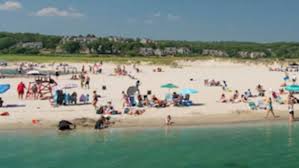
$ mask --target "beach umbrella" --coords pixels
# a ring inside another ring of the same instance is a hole
[[[198,90],[190,88],[185,88],[184,90],[183,88],[180,92],[180,94],[186,95],[187,94],[194,94],[198,93]]]
[[[137,93],[135,92],[138,92],[138,88],[136,86],[132,86],[128,88],[127,91],[127,95],[129,96],[133,96]]]
[[[299,85],[289,85],[285,87],[285,90],[292,92],[299,92]]]
[[[10,88],[10,84],[0,84],[0,94],[2,94],[9,90]]]
[[[177,88],[179,87],[171,83],[168,83],[163,85],[162,84],[161,88],[167,88],[170,89]]]

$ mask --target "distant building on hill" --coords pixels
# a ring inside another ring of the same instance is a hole
[[[202,55],[207,56],[214,56],[223,57],[227,57],[230,55],[225,51],[219,50],[209,49],[205,49],[202,51]]]
[[[25,43],[22,42],[20,43],[19,44],[18,42],[17,47],[27,48],[38,49],[42,49],[43,47],[43,43],[41,42],[23,42]]]
[[[68,42],[79,42],[81,44],[86,44],[97,40],[97,37],[93,35],[84,36],[80,35],[78,36],[64,36],[61,41],[62,44],[64,44]]]

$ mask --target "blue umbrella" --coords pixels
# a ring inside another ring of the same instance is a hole
[[[180,92],[180,94],[186,95],[187,94],[194,94],[198,93],[198,90],[190,88],[185,88],[184,90],[183,88]]]
[[[299,85],[289,85],[285,87],[285,90],[292,92],[299,92]]]
[[[10,88],[10,84],[0,84],[0,94],[2,94],[9,90]]]

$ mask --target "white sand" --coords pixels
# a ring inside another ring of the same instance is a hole
[[[141,81],[141,91],[144,95],[148,89],[159,98],[163,98],[168,91],[167,89],[160,88],[161,84],[172,83],[180,87],[171,91],[178,91],[184,88],[191,88],[198,89],[199,93],[191,96],[192,102],[203,104],[199,106],[185,107],[171,107],[160,109],[150,108],[141,116],[133,116],[123,115],[113,117],[122,122],[131,122],[131,125],[145,125],[149,122],[155,119],[157,124],[161,121],[162,125],[165,118],[169,114],[178,121],[188,123],[197,118],[204,122],[206,122],[201,119],[205,118],[210,121],[209,116],[220,116],[213,119],[219,122],[229,119],[234,121],[237,119],[243,121],[242,117],[231,118],[231,115],[237,111],[244,111],[248,110],[248,105],[243,103],[233,104],[230,103],[224,104],[216,102],[224,91],[219,87],[204,87],[204,79],[226,80],[230,89],[238,90],[242,93],[249,88],[256,94],[255,88],[257,84],[262,84],[265,89],[279,90],[279,86],[283,81],[284,73],[280,72],[270,72],[266,66],[239,64],[227,62],[207,61],[201,62],[189,62],[179,63],[184,68],[174,68],[161,66],[164,72],[159,73],[152,70],[159,66],[141,65],[137,66],[143,71],[137,74],[130,65],[125,68]],[[31,123],[32,119],[40,119],[42,124],[50,123],[53,124],[62,119],[71,119],[83,117],[98,118],[92,105],[76,106],[62,106],[54,108],[50,105],[49,101],[31,100],[18,100],[16,89],[18,82],[23,81],[27,86],[29,81],[33,81],[33,78],[8,78],[1,79],[1,83],[8,83],[13,86],[9,91],[1,96],[6,104],[25,104],[27,107],[3,108],[0,110],[10,112],[10,116],[6,117],[0,116],[0,126],[16,124],[27,124]],[[91,90],[78,88],[67,91],[70,92],[75,91],[79,94],[88,92],[91,96],[93,90],[97,90],[98,93],[104,97],[99,100],[99,105],[106,103],[111,100],[116,109],[123,111],[122,107],[121,92],[126,90],[129,86],[135,85],[136,80],[133,80],[126,76],[110,76],[116,66],[111,64],[104,64],[103,69],[103,73],[96,75],[90,74],[91,80]],[[70,80],[70,75],[59,76],[58,84],[75,83],[80,86],[80,81],[76,81]],[[259,119],[263,119],[265,112],[251,112],[244,118]],[[282,115],[287,114],[287,106],[274,103],[274,109],[279,110]],[[107,85],[107,91],[101,91],[102,85]],[[82,64],[72,64],[80,69]],[[189,78],[193,78],[195,81],[191,82]],[[229,96],[233,93],[225,93]],[[266,94],[270,95],[269,90]],[[198,122],[192,122],[199,124]]]

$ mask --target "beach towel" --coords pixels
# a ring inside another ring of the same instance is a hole
[[[1,114],[0,112],[0,116],[7,116],[11,115],[7,112],[2,112]]]
[[[8,84],[1,84],[0,87],[0,94],[4,93],[10,89],[10,85]]]

